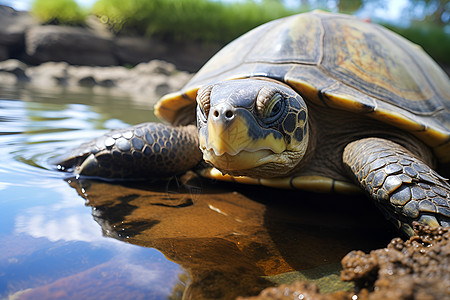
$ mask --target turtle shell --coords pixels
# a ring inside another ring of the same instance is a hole
[[[197,90],[203,85],[218,81],[259,76],[267,77],[287,83],[303,97],[306,102],[311,101],[323,106],[364,114],[412,133],[432,148],[440,161],[450,162],[450,80],[438,65],[418,46],[381,26],[361,20],[351,16],[314,11],[279,19],[259,26],[230,43],[209,60],[204,66],[180,92],[167,95],[160,100],[155,107],[155,114],[172,123],[181,111],[194,106]]]

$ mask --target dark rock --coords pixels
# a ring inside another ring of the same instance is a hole
[[[6,47],[2,45],[0,45],[0,61],[7,60],[9,58],[9,54],[8,47]]]
[[[78,81],[78,84],[81,86],[88,87],[92,87],[98,84],[93,76],[87,76],[82,78],[81,77]]]
[[[367,255],[360,251],[352,251],[343,258],[342,262],[343,270],[341,276],[343,280],[355,282],[357,290],[367,289],[370,299],[448,299],[450,292],[450,235],[449,228],[432,228],[416,223],[414,229],[417,235],[404,242],[399,238],[393,239],[386,248],[372,251]]]
[[[23,53],[24,45],[24,38],[26,30],[32,26],[36,25],[37,21],[32,16],[26,12],[17,11],[10,7],[6,6],[0,5],[0,60],[5,60],[9,58],[17,58]]]
[[[120,64],[125,65],[127,64],[136,65],[142,62],[145,62],[157,58],[166,51],[165,46],[160,43],[152,41],[154,40],[135,37],[119,37],[114,40],[115,43],[114,52],[119,61]]]
[[[25,32],[29,27],[37,24],[33,17],[26,12],[17,11],[10,7],[6,6],[0,5],[0,45],[11,46],[23,44],[24,36]]]
[[[79,65],[92,65],[101,66],[116,65],[118,62],[111,50],[113,45],[112,40],[100,37],[94,34],[85,28],[62,26],[47,25],[45,26],[36,26],[27,31],[25,36],[26,46],[26,52],[32,63],[41,63],[49,61],[64,61],[70,64]]]
[[[114,52],[120,64],[128,64],[135,65],[139,63],[157,59],[166,61],[176,65],[177,69],[192,72],[198,71],[208,59],[214,55],[222,46],[218,44],[203,44],[198,42],[186,43],[167,42],[149,38],[127,37],[118,37],[114,40],[115,44]]]
[[[116,86],[115,82],[113,80],[109,79],[104,79],[106,80],[102,80],[98,82],[98,85],[104,87],[112,87]]]

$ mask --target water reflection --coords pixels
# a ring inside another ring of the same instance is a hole
[[[173,294],[173,289],[179,281],[178,276],[183,273],[177,264],[167,261],[158,250],[138,246],[103,237],[100,228],[86,209],[82,200],[73,191],[67,190],[67,186],[61,185],[48,189],[42,188],[38,190],[27,187],[21,187],[26,195],[34,201],[28,201],[28,206],[21,205],[17,208],[2,201],[3,214],[15,214],[14,229],[10,233],[2,227],[0,250],[0,295],[4,297],[10,295],[20,296],[19,299],[91,299],[97,297],[107,297],[111,299],[124,298],[145,298],[150,295],[158,299],[168,297]],[[15,192],[12,185],[2,191],[2,195],[12,196]],[[29,192],[37,192],[34,196]],[[48,201],[46,197],[53,199]]]
[[[322,288],[332,290],[344,287],[336,281],[341,257],[354,248],[367,250],[384,246],[394,234],[387,223],[368,199],[361,197],[330,196],[214,182],[198,178],[193,172],[166,182],[147,182],[114,184],[89,180],[65,179],[65,174],[55,171],[48,161],[53,156],[109,129],[151,120],[151,103],[146,107],[109,96],[73,95],[62,92],[58,96],[42,94],[34,90],[4,90],[0,89],[0,95],[19,100],[0,100],[0,298],[43,299],[131,298],[136,299],[229,299],[239,295],[251,295],[274,283],[285,283],[299,278],[317,281]]]
[[[126,126],[125,120],[143,121],[151,112],[150,108],[128,103],[122,98],[95,96],[87,94],[43,94],[35,90],[0,87],[0,96],[10,99],[0,99],[0,299],[82,299],[104,298],[113,299],[165,299],[179,295],[182,290],[184,273],[180,266],[168,260],[157,249],[141,247],[103,236],[101,228],[94,220],[83,200],[63,179],[65,175],[56,171],[48,163],[49,158],[91,136],[96,136],[109,129]]]
[[[86,204],[92,208],[92,214],[105,235],[134,244],[157,249],[189,272],[190,282],[184,294],[185,299],[230,299],[239,295],[253,295],[279,279],[280,274],[290,274],[291,278],[283,278],[284,282],[299,278],[314,280],[329,290],[343,288],[341,283],[322,279],[333,274],[336,279],[340,268],[339,261],[349,251],[355,248],[368,249],[381,246],[388,239],[381,215],[358,202],[360,197],[336,197],[332,199],[311,194],[277,190],[258,187],[238,186],[202,180],[192,172],[180,178],[174,178],[170,182],[113,184],[89,180],[69,180],[69,184],[86,200]]]

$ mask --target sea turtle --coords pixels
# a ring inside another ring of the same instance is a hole
[[[439,165],[443,173],[447,172],[450,160],[450,79],[421,48],[381,26],[346,15],[315,11],[279,19],[257,27],[224,47],[204,66],[180,92],[167,95],[156,104],[155,114],[173,124],[146,123],[111,132],[81,146],[59,160],[59,168],[84,175],[111,178],[164,177],[196,168],[203,176],[274,187],[339,192],[365,191],[390,220],[408,234],[412,234],[411,223],[417,221],[433,226],[450,226],[450,184],[434,170]]]

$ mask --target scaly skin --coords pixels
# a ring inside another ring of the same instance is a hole
[[[414,220],[433,227],[442,226],[450,226],[450,186],[446,179],[442,177],[430,167],[403,147],[391,141],[378,138],[366,138],[351,143],[344,149],[343,161],[349,168],[362,188],[374,199],[377,206],[381,209],[388,219],[392,221],[403,231],[410,235],[414,234],[411,225]]]
[[[145,123],[124,129],[111,131],[102,136],[81,145],[70,153],[56,159],[59,168],[63,170],[75,167],[75,174],[107,178],[122,178],[133,179],[166,177],[185,172],[191,169],[201,161],[202,155],[198,147],[198,137],[196,127],[192,125],[180,127],[174,127],[156,123]]]

